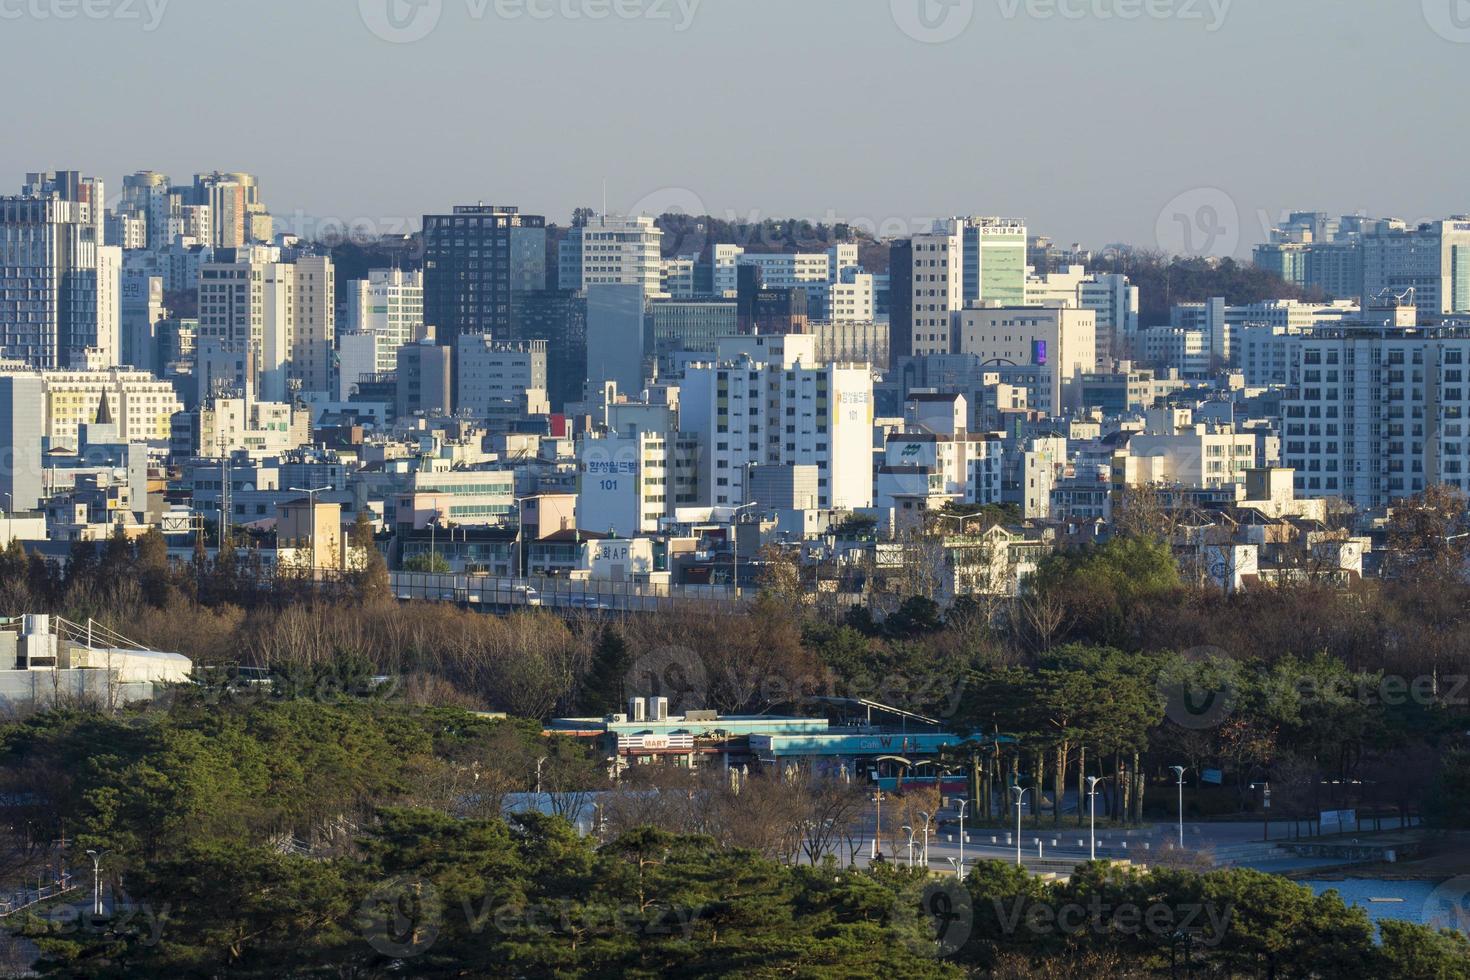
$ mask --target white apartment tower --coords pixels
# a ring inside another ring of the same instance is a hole
[[[662,232],[652,217],[604,215],[590,219],[587,225],[572,228],[559,247],[559,283],[562,289],[580,290],[599,284],[638,285],[643,287],[645,295],[651,298],[663,297],[661,244]]]
[[[241,251],[238,262],[208,263],[201,268],[198,294],[200,342],[217,341],[227,347],[252,350],[258,370],[260,399],[284,403],[292,379],[311,391],[329,391],[331,351],[335,335],[333,271],[329,258],[305,257],[294,264],[280,262],[278,249],[260,246]]]
[[[1282,466],[1295,469],[1296,491],[1303,497],[1340,497],[1359,508],[1379,508],[1440,483],[1470,490],[1470,325],[1423,327],[1376,323],[1321,327],[1290,339],[1288,398],[1282,401]]]
[[[123,192],[118,211],[141,217],[144,221],[146,247],[152,249],[166,248],[172,240],[170,220],[178,198],[171,196],[170,179],[167,175],[153,171],[140,171],[123,177]]]
[[[424,337],[423,287],[422,272],[393,269],[370,269],[367,280],[352,280],[346,294],[346,320],[343,333],[374,334],[381,338],[376,371],[386,373],[395,370],[398,348],[417,342]]]
[[[290,266],[294,274],[294,307],[291,324],[289,378],[300,383],[303,391],[328,392],[331,385],[332,360],[336,331],[335,324],[336,304],[334,267],[331,258],[326,256],[303,256]]]
[[[873,493],[872,464],[873,397],[871,372],[867,366],[816,363],[814,335],[768,335],[720,339],[715,361],[687,368],[680,396],[680,428],[701,440],[699,487],[701,504],[735,507],[748,501],[747,472],[752,465],[808,465],[817,467],[819,507],[852,509],[871,506]]]
[[[1026,256],[1027,228],[1019,219],[992,217],[967,217],[938,223],[932,232],[912,236],[911,298],[911,352],[916,355],[954,352],[955,314],[968,307],[984,304],[1018,306],[1026,304]]]

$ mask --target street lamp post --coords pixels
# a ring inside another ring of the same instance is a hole
[[[94,867],[93,912],[95,916],[101,916],[103,912],[100,884],[100,860],[106,852],[89,849],[85,852],[92,860]]]
[[[517,512],[517,533],[515,541],[515,579],[518,584],[523,575],[522,541],[523,529],[523,503],[527,498],[515,498],[514,502]]]
[[[964,825],[966,810],[969,800],[961,800],[958,805],[959,809],[958,817],[959,823],[959,855],[958,876],[961,881],[964,877],[965,836]]]
[[[1022,809],[1024,796],[1030,789],[1012,785],[1011,790],[1015,800],[1016,814],[1016,864],[1018,868],[1022,865],[1021,842]]]
[[[1087,776],[1090,822],[1090,860],[1096,861],[1095,807],[1096,785],[1104,777],[1092,776]]]
[[[909,825],[905,825],[900,829],[907,834],[908,862],[908,866],[912,869],[914,865],[914,828]]]
[[[293,492],[308,494],[310,510],[310,520],[312,559],[312,577],[314,581],[317,577],[319,568],[317,545],[316,520],[316,498],[319,493],[330,491],[332,487],[328,486],[312,489],[293,487],[289,489]]]
[[[543,756],[538,758],[536,768],[536,793],[538,797],[538,808],[539,806],[539,797],[542,792],[542,767],[548,758]]]
[[[875,834],[872,855],[875,860],[881,849],[881,803],[883,798],[883,794],[881,788],[875,792],[874,799],[876,811]]]
[[[919,815],[924,819],[922,857],[922,863],[927,870],[929,864],[929,842],[931,818],[929,813],[921,811]]]
[[[740,511],[758,506],[758,502],[753,501],[734,508],[731,515],[732,574],[732,585],[734,598],[738,600],[740,596],[739,579],[738,581],[739,558],[738,526]]]
[[[1169,768],[1176,773],[1178,784],[1178,832],[1179,846],[1182,851],[1184,847],[1183,814],[1183,776],[1186,770],[1186,767],[1176,765]]]

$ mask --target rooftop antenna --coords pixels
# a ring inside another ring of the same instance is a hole
[[[605,176],[602,181],[602,224],[605,226],[607,214],[607,181]]]

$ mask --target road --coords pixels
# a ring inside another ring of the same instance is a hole
[[[498,610],[539,607],[567,612],[582,611],[593,613],[630,612],[653,612],[692,602],[712,603],[727,607],[750,598],[754,590],[742,590],[742,595],[737,601],[727,586],[671,586],[624,582],[595,581],[579,582],[563,579],[525,578],[455,574],[445,575],[394,571],[391,575],[392,593],[401,600],[439,601]]]

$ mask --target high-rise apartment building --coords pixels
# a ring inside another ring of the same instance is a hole
[[[273,221],[260,198],[257,178],[247,172],[217,172],[196,175],[187,204],[208,207],[211,217],[211,241],[216,248],[240,247],[253,242],[269,242],[273,236]]]
[[[38,374],[0,372],[0,440],[6,448],[8,456],[7,465],[0,467],[0,502],[7,514],[36,508],[43,492],[42,443],[45,432],[45,398],[41,380]]]
[[[178,198],[172,192],[170,179],[167,175],[146,169],[123,177],[123,192],[117,211],[141,218],[144,224],[146,248],[157,249],[164,248],[172,241],[170,223],[174,208],[178,205]]]
[[[163,364],[156,338],[156,325],[168,316],[163,301],[163,278],[124,268],[121,280],[120,313],[120,363],[157,375],[161,375]]]
[[[258,370],[259,398],[270,401],[286,401],[291,380],[299,383],[304,391],[330,391],[332,346],[335,338],[335,299],[331,259],[319,256],[304,256],[295,263],[279,262],[279,250],[265,245],[239,250],[221,249],[217,256],[223,260],[201,268],[198,295],[200,341],[213,340],[232,350],[251,349]]]
[[[1361,294],[1365,305],[1386,291],[1401,294],[1410,289],[1414,289],[1416,306],[1423,315],[1470,313],[1470,216],[1457,216],[1448,219],[1423,223],[1412,229],[1373,229],[1361,237],[1363,280]]]
[[[561,289],[580,290],[593,285],[639,285],[649,299],[665,296],[662,282],[663,264],[661,254],[662,231],[651,216],[602,215],[593,218],[585,225],[571,228],[559,247],[559,284]]]
[[[818,470],[818,505],[823,508],[858,508],[872,505],[872,375],[867,365],[820,365],[816,359],[816,337],[809,334],[744,336],[721,339],[714,361],[688,367],[680,393],[680,430],[702,440],[698,481],[701,504],[735,507],[748,501],[747,472],[756,465],[814,465]]]
[[[418,341],[424,337],[423,277],[421,272],[396,269],[375,269],[369,271],[368,279],[351,281],[346,288],[345,322],[342,333],[374,334],[381,338],[378,371],[386,372],[394,369],[397,348]]]
[[[115,359],[118,349],[118,295],[122,250],[105,246],[101,183],[73,172],[29,174],[22,195],[0,198],[0,356],[21,359],[37,368],[65,367],[90,350]]]
[[[1291,381],[1283,406],[1282,465],[1294,469],[1298,495],[1310,497],[1339,497],[1360,508],[1377,508],[1443,483],[1470,490],[1470,386],[1466,380],[1470,365],[1470,330],[1463,326],[1415,328],[1363,324],[1317,328],[1289,346]]]
[[[578,444],[578,489],[577,515],[579,526],[623,537],[658,532],[661,519],[674,515],[673,469],[676,441],[670,433],[631,427],[627,430],[584,437]]]
[[[450,415],[452,411],[452,375],[453,351],[450,347],[427,343],[406,345],[398,350],[395,392],[395,413],[398,418],[407,418],[419,413],[429,417]]]
[[[1027,236],[1025,223],[1015,219],[986,217],[949,219],[929,233],[912,236],[909,284],[911,311],[909,318],[910,336],[907,353],[918,355],[952,352],[955,337],[956,315],[966,307],[984,303],[1018,307],[1026,303],[1026,262]]]
[[[331,386],[332,358],[336,335],[335,320],[336,312],[335,273],[332,258],[325,256],[302,256],[289,266],[293,273],[294,308],[291,323],[288,377],[299,384],[302,390],[310,392],[328,392]]]
[[[455,406],[458,411],[469,411],[475,418],[486,419],[499,416],[515,416],[545,405],[547,378],[547,350],[545,341],[532,341],[524,343],[497,343],[487,334],[461,334],[456,341],[456,389]]]

